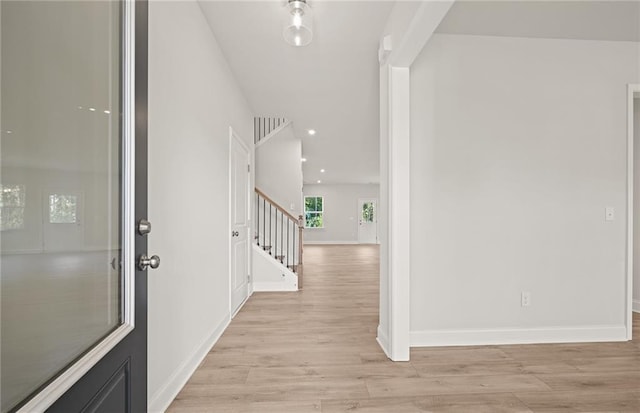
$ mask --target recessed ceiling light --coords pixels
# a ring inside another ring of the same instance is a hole
[[[317,180],[317,182],[319,185],[322,181],[321,180]]]
[[[301,158],[301,162],[306,162],[307,160],[307,158],[303,158],[305,157]]]
[[[320,172],[323,173],[325,172],[325,169],[321,169]]]
[[[106,114],[110,114],[111,112],[108,110],[104,110],[105,115]]]
[[[314,136],[316,133],[317,132],[313,129],[309,129],[308,132],[308,133],[310,136]]]
[[[93,111],[92,112],[96,110],[95,108],[91,107],[90,106],[89,111]]]
[[[12,130],[7,130],[6,133],[8,134],[12,134],[13,133]]]

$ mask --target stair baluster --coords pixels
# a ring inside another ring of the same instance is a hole
[[[266,195],[256,188],[256,230],[255,243],[281,264],[298,275],[298,289],[302,284],[302,231],[304,222],[301,216],[296,217],[290,214],[287,210],[276,203]],[[297,229],[298,235],[295,234]]]

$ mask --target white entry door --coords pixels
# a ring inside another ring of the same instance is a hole
[[[248,263],[249,249],[249,201],[250,173],[249,169],[250,161],[249,150],[231,128],[230,133],[230,256],[231,314],[235,314],[248,297],[249,267]]]
[[[359,243],[366,243],[373,244],[377,243],[377,199],[360,199],[358,207],[359,223],[358,237]]]

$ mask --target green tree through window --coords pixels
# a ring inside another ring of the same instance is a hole
[[[77,222],[77,196],[71,195],[51,194],[49,197],[49,222],[57,224],[68,224]]]
[[[305,228],[323,228],[324,226],[323,218],[324,208],[324,204],[323,197],[305,197]]]
[[[25,185],[1,185],[0,210],[0,230],[11,230],[24,228],[25,193]]]

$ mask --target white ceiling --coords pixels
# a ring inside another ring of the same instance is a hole
[[[309,160],[303,164],[304,183],[315,183],[319,178],[324,183],[379,183],[379,65],[377,59],[378,42],[393,4],[387,1],[355,1],[351,2],[319,0],[309,1],[314,11],[314,39],[307,47],[295,48],[285,43],[282,37],[283,19],[285,14],[284,1],[201,1],[202,9],[254,113],[259,116],[283,116],[292,119],[296,135],[302,138],[304,156]],[[313,137],[307,136],[306,129],[315,129],[318,133]]]
[[[304,183],[315,183],[319,178],[324,183],[379,183],[379,66],[377,60],[378,43],[394,1],[370,1],[309,0],[314,12],[314,39],[308,47],[295,48],[288,45],[281,39],[286,0],[237,1],[200,0],[203,11],[252,109],[257,116],[287,117],[293,121],[295,134],[303,139],[303,155],[309,160],[303,164]],[[438,28],[438,33],[602,40],[640,41],[640,1],[466,1],[458,0]],[[317,129],[316,137],[308,137],[307,129]]]
[[[619,41],[640,41],[640,0],[624,1],[602,1],[574,0],[572,1],[456,1],[437,29],[438,33],[547,38]]]

